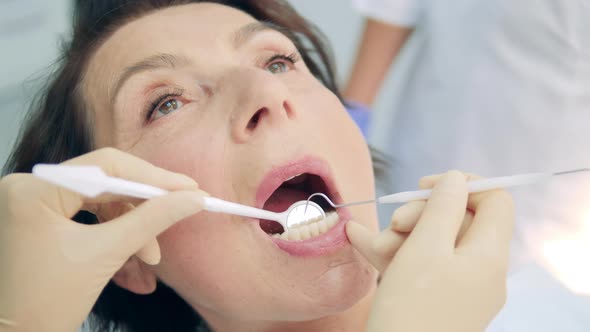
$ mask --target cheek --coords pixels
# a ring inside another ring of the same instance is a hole
[[[195,127],[183,129],[177,128],[171,130],[176,134],[172,135],[151,132],[149,137],[144,137],[141,142],[134,146],[129,152],[144,159],[157,166],[174,172],[184,174],[194,179],[199,183],[199,187],[213,195],[223,191],[223,179],[225,175],[225,154],[226,138],[222,135],[209,134],[206,128]]]
[[[174,226],[158,237],[162,255],[161,263],[155,267],[155,272],[159,279],[173,289],[198,311],[202,313],[209,309],[245,319],[253,316],[266,317],[273,307],[268,305],[272,298],[267,291],[268,285],[264,280],[271,280],[276,273],[272,266],[264,266],[268,260],[255,242],[249,237],[242,221],[234,221],[227,217],[203,212]]]
[[[362,135],[354,122],[347,112],[344,106],[337,96],[333,93],[317,80],[315,78],[308,81],[304,88],[297,91],[297,96],[298,106],[306,112],[311,112],[316,121],[324,124],[325,129],[335,131],[340,134],[335,137],[342,138],[346,138],[358,142],[364,142]],[[329,122],[329,126],[325,125]]]
[[[234,271],[239,261],[231,262],[242,259],[240,254],[232,251],[233,244],[238,243],[238,239],[230,232],[223,232],[229,229],[228,222],[222,218],[213,220],[214,216],[202,213],[174,226],[158,237],[162,255],[162,261],[156,268],[156,273],[161,280],[174,289],[190,303],[196,306],[210,306],[222,299],[228,298],[232,294],[226,294],[227,285],[233,285],[232,290],[237,291],[242,283],[235,277],[241,274]]]
[[[165,276],[169,270],[176,275],[204,276],[207,280],[211,266],[222,266],[221,262],[229,256],[229,252],[235,239],[231,230],[231,221],[224,215],[216,215],[206,212],[202,212],[194,216],[178,223],[159,236],[157,241],[161,244],[162,258],[162,263],[158,268]],[[229,250],[217,250],[220,248],[226,248]]]

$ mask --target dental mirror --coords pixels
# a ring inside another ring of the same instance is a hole
[[[290,229],[298,225],[301,225],[313,220],[322,219],[326,217],[324,210],[316,203],[311,201],[298,201],[291,205],[286,212],[286,216],[284,222],[285,230]]]

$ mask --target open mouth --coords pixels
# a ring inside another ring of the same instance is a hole
[[[338,205],[338,199],[326,182],[321,176],[309,173],[301,173],[287,179],[277,188],[272,193],[264,203],[263,208],[270,211],[277,212],[282,212],[289,208],[293,203],[307,199],[312,194],[317,192],[325,194]],[[286,230],[277,222],[269,220],[260,220],[259,224],[262,230],[273,237],[291,241],[300,241],[315,237],[325,233],[338,223],[339,219],[335,209],[322,197],[313,197],[312,200],[320,206],[326,213],[326,218],[322,218],[306,221],[296,225]]]

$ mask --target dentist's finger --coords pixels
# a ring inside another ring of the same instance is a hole
[[[506,190],[495,190],[476,194],[470,200],[470,205],[474,212],[473,222],[460,242],[458,246],[461,250],[468,250],[491,256],[501,257],[507,259],[514,225],[514,204],[511,196]]]
[[[380,255],[373,251],[373,243],[377,236],[377,235],[358,223],[350,221],[346,225],[346,232],[351,245],[381,273],[388,266],[389,262]]]
[[[422,177],[419,181],[419,188],[422,189],[430,189],[434,187],[434,186],[437,182],[445,173],[440,173],[442,174],[438,174]],[[480,179],[484,178],[476,174],[462,172],[462,173],[465,177],[466,181],[471,181]]]
[[[100,223],[107,222],[113,219],[117,218],[134,209],[136,206],[128,202],[111,202],[104,204],[96,204],[96,210],[92,212],[97,216],[97,218]],[[145,263],[151,265],[155,265],[159,263],[161,256],[159,245],[156,238],[155,238],[147,242],[147,244],[136,253],[136,256]]]
[[[167,190],[198,190],[198,185],[194,180],[187,176],[169,171],[155,166],[148,162],[139,158],[112,148],[104,148],[78,157],[62,163],[68,165],[91,165],[98,166],[108,175],[154,186]],[[115,200],[120,201],[129,199],[111,195],[102,195],[94,199],[90,199],[74,192],[49,183],[29,175],[21,185],[27,189],[28,195],[24,195],[29,199],[38,200],[55,212],[67,217],[71,217],[83,207],[85,203],[101,203]]]
[[[112,148],[103,148],[64,162],[63,165],[92,165],[99,166],[108,175],[123,178],[127,180],[146,184],[169,190],[187,190],[198,189],[198,183],[191,178],[183,174],[172,172],[154,165],[145,160],[125,152]]]
[[[392,217],[391,230],[399,233],[398,237],[405,233],[409,233],[414,229],[420,218],[426,203],[425,201],[413,201],[397,209]],[[471,210],[467,209],[457,236],[457,241],[459,241],[473,222],[473,213]]]
[[[153,238],[146,243],[135,255],[144,262],[149,265],[156,265],[160,262],[161,254],[159,244],[156,238]]]
[[[391,220],[391,229],[400,232],[410,232],[414,228],[422,213],[426,204],[426,201],[413,201],[403,205],[396,210],[393,214]]]
[[[390,229],[386,229],[379,233],[373,242],[373,251],[380,256],[384,256],[392,258],[407,238],[408,234],[399,232]]]
[[[474,215],[472,210],[473,208],[473,199],[477,199],[477,195],[479,195],[479,193],[469,195],[468,203],[466,212],[458,234],[456,243],[458,244],[465,234],[471,225],[473,221]],[[419,182],[419,187],[422,189],[431,189],[441,177],[444,174],[438,174],[436,175],[432,175],[421,178]],[[471,173],[463,173],[465,177],[467,182],[475,180],[482,179],[483,177],[479,175]],[[411,229],[412,225],[409,224],[405,226]],[[410,222],[410,220],[407,221]]]
[[[202,211],[203,197],[208,195],[201,191],[177,191],[164,196],[151,199],[145,202],[133,210],[109,222],[93,226],[102,233],[103,238],[107,237],[111,243],[114,251],[117,253],[119,258],[126,259],[137,252],[157,236],[175,223],[185,218]]]
[[[474,215],[472,211],[468,209],[465,213],[461,226],[458,233],[455,245],[457,247],[459,242],[460,242],[468,230],[471,226],[473,222]]]
[[[466,180],[463,174],[457,171],[450,171],[441,177],[434,187],[431,195],[426,204],[419,221],[407,240],[405,240],[417,245],[422,248],[426,248],[430,251],[450,252],[454,250],[457,236],[459,230],[467,207],[467,200],[468,196]]]

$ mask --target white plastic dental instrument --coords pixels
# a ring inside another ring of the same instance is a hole
[[[553,173],[531,173],[491,178],[469,181],[467,184],[469,193],[474,193],[486,191],[494,189],[505,188],[536,183],[549,180],[551,177],[568,174],[590,171],[590,167]],[[429,198],[432,192],[431,188],[426,190],[408,191],[382,196],[375,199],[362,201],[353,202],[342,204],[334,204],[324,193],[315,193],[309,196],[307,200],[310,204],[313,203],[310,199],[317,196],[324,198],[332,207],[336,208],[373,203],[380,204],[404,203],[416,200],[423,200]]]
[[[165,195],[169,191],[152,186],[106,175],[100,167],[94,166],[61,165],[49,164],[38,164],[33,167],[32,172],[35,176],[83,195],[92,198],[104,193],[108,193],[145,199]],[[313,202],[309,202],[309,210],[307,207],[308,203],[306,200],[293,203],[286,211],[278,213],[226,201],[213,197],[203,197],[203,209],[212,212],[216,212],[275,221],[281,224],[285,230],[295,225],[320,218],[325,218],[325,212],[320,206]]]

